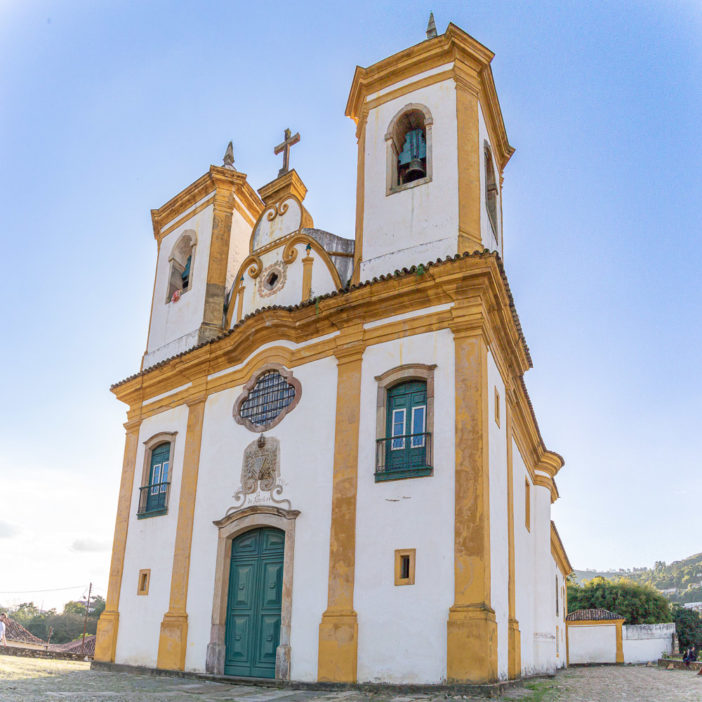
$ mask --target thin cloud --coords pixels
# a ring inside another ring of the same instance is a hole
[[[0,521],[0,538],[11,538],[20,533],[20,529],[17,527],[7,522]]]
[[[71,550],[78,552],[99,552],[108,550],[110,546],[109,542],[95,540],[88,538],[83,539],[76,539],[71,546]]]

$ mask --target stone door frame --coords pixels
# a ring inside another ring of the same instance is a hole
[[[237,510],[212,523],[218,528],[218,539],[210,642],[207,647],[206,672],[218,675],[224,675],[226,648],[225,639],[232,541],[240,535],[248,531],[264,527],[271,527],[283,531],[285,535],[281,613],[280,641],[276,651],[275,680],[290,680],[290,649],[295,521],[300,512],[269,505],[256,505]]]

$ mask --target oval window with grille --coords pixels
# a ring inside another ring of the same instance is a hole
[[[264,367],[246,383],[242,394],[235,403],[234,412],[234,420],[252,431],[259,432],[269,429],[278,424],[298,403],[301,395],[301,386],[298,380],[294,378],[291,372],[283,367],[276,364]]]

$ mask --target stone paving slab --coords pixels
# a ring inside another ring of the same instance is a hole
[[[467,702],[484,702],[484,698],[448,695],[444,692],[416,694],[396,694],[380,691],[371,693],[352,691],[329,692],[270,688],[246,685],[196,681],[180,678],[131,673],[90,670],[89,663],[1,656],[0,661],[0,702],[303,702],[308,699],[323,702],[434,702],[449,700]],[[691,671],[639,666],[595,666],[572,668],[561,672],[553,679],[527,680],[494,700],[504,702],[702,702],[702,677]]]

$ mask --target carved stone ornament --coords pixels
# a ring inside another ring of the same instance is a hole
[[[258,292],[261,297],[269,297],[280,291],[285,284],[286,280],[287,266],[284,265],[282,261],[277,261],[264,268],[260,276],[258,276]]]
[[[280,475],[280,445],[278,439],[262,435],[248,445],[244,451],[241,473],[241,483],[239,488],[233,495],[235,501],[234,505],[227,510],[226,515],[242,508],[254,505],[269,504],[286,505],[290,509],[290,501],[286,499],[277,499],[283,492],[284,484]]]
[[[277,362],[265,365],[256,372],[243,387],[242,393],[236,400],[233,411],[234,420],[253,432],[263,432],[275,427],[300,401],[302,390],[299,380],[293,377],[292,372]]]

